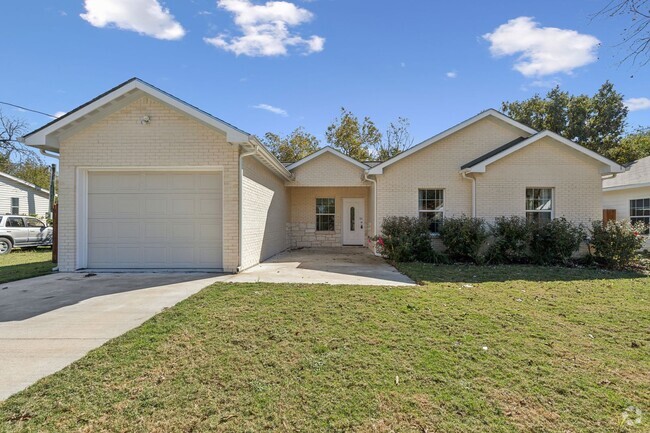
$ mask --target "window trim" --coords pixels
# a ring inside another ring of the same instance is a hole
[[[325,233],[336,233],[336,197],[316,197],[314,205],[315,205],[315,228],[316,232]],[[329,230],[319,230],[318,217],[321,216],[332,216],[334,219],[333,229]],[[333,200],[334,213],[318,213],[318,199],[323,200]]]
[[[636,219],[636,222],[640,221],[646,224],[646,231],[642,234],[647,237],[650,233],[650,216],[632,216],[632,202],[635,202],[639,200],[645,201],[646,200],[650,200],[650,197],[645,197],[643,198],[629,199],[629,220],[631,224],[634,224]],[[642,209],[645,209],[645,205],[644,205]]]
[[[11,197],[11,215],[19,215],[20,213],[20,197]],[[14,199],[16,202],[16,204],[14,204]],[[15,213],[14,210],[17,209],[17,210]]]
[[[555,219],[555,188],[546,186],[527,186],[524,191],[524,215],[527,221],[528,217],[528,213],[550,213],[550,219],[551,221]],[[547,189],[551,191],[551,207],[550,211],[548,210],[530,210],[526,209],[527,195],[527,191],[531,189]]]
[[[442,215],[442,219],[444,222],[446,211],[445,205],[446,197],[446,188],[438,187],[420,187],[417,189],[416,202],[416,214],[419,219],[420,217],[420,213],[439,213]],[[443,203],[442,210],[420,210],[420,191],[426,190],[433,190],[442,191],[442,199]],[[436,237],[440,236],[440,232],[434,232],[428,231],[432,237]]]

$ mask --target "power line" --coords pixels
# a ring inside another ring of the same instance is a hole
[[[56,116],[46,113],[36,110],[31,109],[14,104],[0,101],[0,104],[2,104],[14,107],[23,110],[39,114],[53,118],[57,118]]]

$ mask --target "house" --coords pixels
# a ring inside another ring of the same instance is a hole
[[[467,214],[492,220],[499,215],[521,215],[537,221],[563,216],[578,223],[601,218],[601,177],[625,170],[619,165],[549,131],[537,132],[494,110],[487,110],[380,164],[366,165],[328,147],[285,167],[253,136],[135,77],[22,138],[26,144],[60,155],[59,202],[59,267],[63,272],[84,269],[205,269],[238,272],[290,247],[368,245],[368,238],[379,232],[382,219],[392,215],[420,216],[429,220],[434,235],[443,217]]]
[[[45,217],[49,210],[49,191],[43,189],[31,183],[5,173],[0,172],[0,215],[12,214],[19,215],[36,215],[39,217]]]
[[[628,171],[619,174],[613,177],[608,177],[603,180],[603,215],[605,219],[610,219],[629,220],[633,222],[642,222],[650,226],[650,157],[646,157],[629,164]],[[650,249],[650,241],[647,237],[643,247],[645,249]]]

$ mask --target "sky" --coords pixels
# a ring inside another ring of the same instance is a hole
[[[0,70],[0,100],[59,116],[129,78],[136,76],[248,132],[259,135],[269,131],[286,135],[299,126],[319,137],[325,146],[324,132],[343,106],[360,117],[369,116],[382,130],[399,117],[409,118],[411,134],[416,144],[490,107],[499,109],[502,101],[523,100],[557,85],[572,93],[593,94],[608,79],[623,93],[631,110],[628,120],[631,127],[650,126],[650,67],[621,62],[627,50],[619,44],[626,19],[592,18],[609,0],[526,0],[445,2],[425,0],[294,0],[290,1],[222,0],[33,0],[2,2],[0,6],[3,66]],[[5,114],[24,119],[33,129],[51,120],[44,116],[0,105]]]

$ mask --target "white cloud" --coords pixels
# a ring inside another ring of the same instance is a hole
[[[66,114],[68,113],[63,111],[62,111],[58,111],[54,113],[54,116],[57,118],[61,117]]]
[[[223,33],[211,38],[204,38],[204,41],[214,46],[239,55],[254,56],[270,56],[287,55],[289,47],[300,47],[305,54],[323,51],[325,39],[315,35],[306,39],[299,35],[291,32],[289,28],[309,22],[313,19],[313,13],[290,2],[284,1],[269,1],[262,5],[256,5],[247,0],[217,0],[218,7],[234,14],[234,21],[243,35],[231,37]]]
[[[288,112],[286,110],[267,104],[258,104],[252,107],[254,108],[264,110],[281,116],[286,117],[288,116]]]
[[[158,0],[84,0],[86,13],[79,15],[85,20],[95,27],[114,27],[124,30],[134,31],[141,34],[164,40],[174,40],[181,39],[185,34],[185,30],[175,19],[168,9],[163,7]]]
[[[650,109],[650,98],[644,97],[637,98],[630,98],[624,101],[624,103],[627,107],[629,111],[636,111]]]
[[[522,16],[511,20],[495,29],[492,33],[484,34],[483,38],[491,43],[490,52],[496,57],[520,55],[514,65],[514,69],[526,76],[543,76],[562,72],[570,74],[576,68],[595,62],[597,58],[597,51],[600,41],[593,36],[576,32],[578,31],[548,27],[542,27],[530,17]]]
[[[457,72],[453,71],[450,71],[445,74],[447,78],[449,78],[453,79],[457,77]]]

